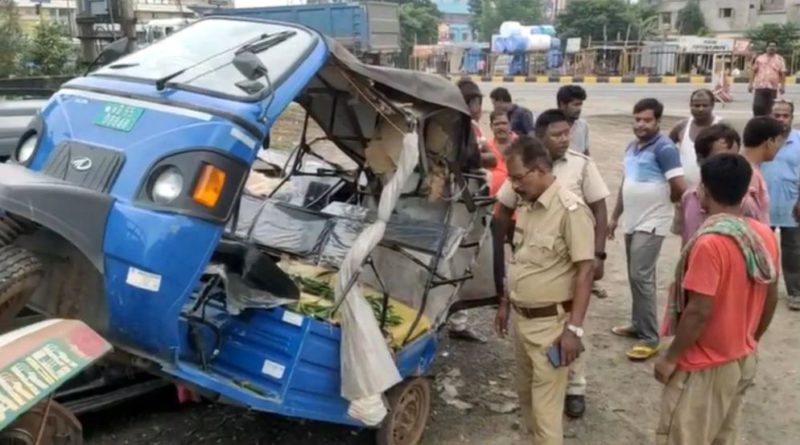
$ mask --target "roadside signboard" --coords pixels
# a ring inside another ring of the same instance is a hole
[[[734,48],[734,39],[718,38],[711,38],[692,36],[680,36],[677,41],[680,52],[691,53],[711,53],[732,52]]]
[[[581,41],[581,37],[576,37],[574,38],[569,38],[567,39],[565,52],[568,54],[576,53],[580,51]]]

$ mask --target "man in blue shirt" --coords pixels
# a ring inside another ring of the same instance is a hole
[[[800,219],[800,132],[792,128],[794,104],[786,99],[777,99],[772,106],[772,117],[785,125],[786,142],[778,152],[774,161],[762,163],[762,172],[767,184],[770,206],[770,224],[780,230],[782,267],[788,295],[788,307],[793,310],[800,310],[800,228],[797,223]]]
[[[495,110],[506,112],[508,116],[512,131],[519,136],[528,135],[535,135],[534,115],[530,110],[524,107],[517,105],[512,102],[512,98],[509,91],[506,88],[500,87],[493,90],[490,94],[491,99]]]
[[[670,231],[674,214],[674,204],[680,200],[685,190],[684,175],[678,149],[667,136],[660,134],[660,125],[664,106],[656,99],[641,99],[634,107],[634,123],[633,128],[636,139],[626,148],[624,164],[624,175],[616,205],[608,225],[609,238],[614,238],[616,228],[621,221],[624,231],[629,280],[632,296],[631,324],[613,328],[612,332],[617,335],[636,338],[640,341],[627,354],[628,358],[637,361],[646,360],[656,355],[660,343],[657,310],[656,266],[664,238]]]

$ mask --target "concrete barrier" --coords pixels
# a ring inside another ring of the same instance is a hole
[[[47,97],[56,91],[65,83],[76,76],[40,76],[36,77],[22,77],[0,78],[0,96],[4,95],[37,96]]]
[[[584,84],[638,84],[642,85],[651,84],[712,84],[712,76],[596,76],[592,75],[582,76],[498,76],[467,76],[449,76],[452,80],[457,81],[463,78],[470,79],[476,82],[509,83],[529,83]],[[786,85],[800,84],[797,77],[791,76],[786,79]],[[733,83],[741,83],[745,84],[749,82],[749,77],[738,77],[733,79]]]

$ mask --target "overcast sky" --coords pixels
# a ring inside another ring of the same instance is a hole
[[[294,4],[304,4],[306,0],[234,0],[235,7],[248,7],[271,6],[282,6]]]

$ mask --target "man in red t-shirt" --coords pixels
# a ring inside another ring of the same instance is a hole
[[[671,297],[666,323],[668,333],[676,335],[667,353],[655,363],[655,378],[665,384],[661,402],[661,415],[656,433],[658,445],[732,445],[736,443],[740,408],[746,391],[755,377],[757,344],[770,324],[777,302],[777,266],[779,259],[778,245],[774,235],[768,226],[756,220],[742,217],[741,203],[747,192],[753,172],[750,162],[738,154],[719,154],[707,159],[701,166],[701,181],[698,191],[703,208],[709,216],[687,245],[676,269],[676,283],[681,283]]]
[[[496,196],[500,188],[506,180],[508,174],[505,159],[504,152],[517,137],[515,133],[511,131],[510,124],[507,114],[502,111],[493,111],[490,115],[490,122],[493,138],[487,141],[487,150],[495,160],[494,164],[489,169],[491,173],[490,186],[490,196]]]

